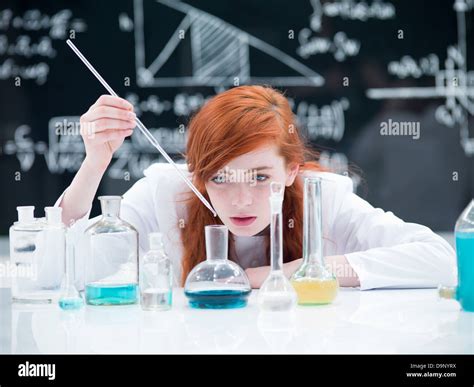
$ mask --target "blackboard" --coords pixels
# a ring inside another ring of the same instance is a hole
[[[0,233],[5,234],[16,217],[16,205],[36,205],[36,216],[43,216],[42,207],[52,204],[72,179],[84,156],[80,136],[57,134],[57,127],[74,129],[74,123],[105,90],[66,45],[65,40],[70,37],[118,93],[135,104],[138,115],[168,152],[176,159],[185,151],[186,127],[189,115],[215,94],[238,84],[266,83],[282,89],[290,100],[305,138],[322,151],[322,162],[339,173],[348,173],[353,179],[358,194],[375,206],[392,211],[404,220],[422,223],[436,230],[451,230],[458,215],[474,195],[474,98],[473,1],[300,0],[180,1],[167,0],[65,1],[34,1],[3,0],[0,9],[0,119],[1,201]],[[146,165],[163,159],[138,132],[120,148],[101,185],[99,192],[121,194],[140,178]]]

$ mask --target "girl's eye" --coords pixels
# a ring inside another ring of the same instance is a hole
[[[210,179],[210,180],[216,184],[223,184],[227,182],[227,180],[226,176],[222,175],[216,175],[216,176]],[[258,174],[255,178],[255,181],[259,182],[263,182],[267,181],[270,177],[270,176],[262,174]],[[232,182],[232,179],[230,179],[230,182]]]
[[[225,176],[219,175],[218,175],[214,177],[210,180],[217,184],[221,184],[225,182]]]
[[[266,179],[267,181],[269,177],[270,176],[266,175],[259,174],[258,176],[257,174],[256,180],[262,182],[266,181]]]

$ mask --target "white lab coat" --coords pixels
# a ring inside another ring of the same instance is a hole
[[[305,176],[310,175],[322,177],[323,256],[344,255],[359,277],[361,290],[380,288],[423,288],[436,287],[440,284],[452,285],[456,284],[456,258],[454,250],[445,240],[423,225],[404,222],[393,214],[371,206],[368,202],[353,193],[352,181],[349,177],[327,172],[304,171]],[[161,231],[164,235],[164,246],[173,263],[175,278],[175,286],[179,284],[183,248],[180,238],[179,221],[192,225],[192,220],[187,220],[184,205],[178,202],[182,194],[192,192],[169,163],[156,163],[147,168],[144,172],[145,177],[136,182],[123,196],[120,217],[135,226],[139,233],[139,244],[140,256],[148,250],[147,236],[150,232]],[[90,210],[83,218],[78,219],[74,227],[81,234],[87,226],[97,221],[99,217],[89,219]],[[80,245],[77,249],[76,259],[79,265],[77,273],[81,275],[80,264],[86,247]],[[185,174],[189,176],[186,164],[178,164]],[[55,204],[59,206],[64,192]]]

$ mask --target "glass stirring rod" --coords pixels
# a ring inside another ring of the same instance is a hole
[[[136,118],[136,122],[139,129],[148,140],[163,156],[175,169],[189,187],[198,197],[205,206],[212,212],[214,217],[216,217],[217,213],[210,204],[193,184],[178,167],[145,126],[137,116]],[[105,88],[109,93],[111,95],[118,97],[117,93],[113,90],[92,65],[79,50],[70,39],[67,39],[67,43],[74,52]]]

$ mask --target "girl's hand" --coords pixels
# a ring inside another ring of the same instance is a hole
[[[263,267],[249,268],[245,270],[246,273],[249,278],[250,284],[252,288],[260,288],[263,283],[269,274],[270,272],[270,266],[261,266]],[[302,262],[302,259],[297,259],[287,263],[283,265],[283,271],[286,277],[290,278],[293,273],[298,269]]]
[[[80,119],[81,133],[85,146],[86,152],[86,160],[92,165],[105,170],[111,161],[113,153],[121,146],[125,138],[133,133],[133,129],[136,125],[135,120],[136,116],[133,110],[133,105],[127,101],[118,97],[107,95],[102,95],[98,99]]]
[[[356,287],[360,286],[360,280],[357,274],[348,261],[345,255],[339,255],[335,256],[329,256],[325,257],[325,263],[327,268],[336,275],[340,286],[343,287]],[[249,279],[252,288],[260,288],[270,272],[270,266],[262,266],[264,267],[250,268],[246,269],[245,271]],[[302,263],[302,258],[290,262],[283,265],[283,271],[286,277],[290,278],[295,271],[299,268]]]

